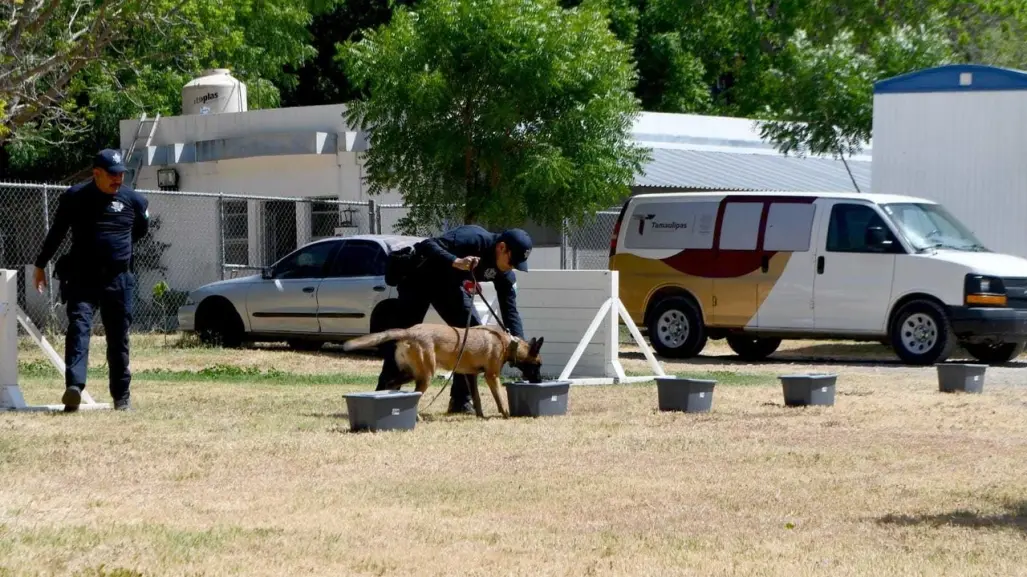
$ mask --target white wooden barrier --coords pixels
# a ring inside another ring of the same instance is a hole
[[[619,299],[619,271],[601,270],[534,270],[517,274],[517,302],[526,338],[545,337],[541,353],[543,360],[542,372],[545,378],[569,380],[574,384],[606,384],[650,381],[657,376],[665,376],[664,371]],[[624,321],[647,360],[654,375],[627,377],[619,360],[619,320]],[[482,283],[482,292],[497,315],[501,315],[492,283]],[[476,297],[476,307],[483,324],[497,325],[485,304]],[[519,372],[507,366],[503,372],[511,376],[519,376]]]
[[[27,315],[20,308],[17,303],[17,271],[0,269],[0,410],[33,411],[60,411],[64,409],[64,404],[44,405],[28,405],[25,401],[18,383],[18,368],[17,355],[18,349],[17,326],[20,323],[46,355],[63,379],[65,368],[64,362]],[[87,391],[83,391],[79,410],[102,409],[110,409],[110,403],[96,403]]]

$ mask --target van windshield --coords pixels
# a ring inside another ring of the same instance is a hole
[[[953,216],[941,205],[924,203],[891,203],[882,205],[882,207],[911,245],[918,251],[933,249],[947,249],[965,251],[988,252],[985,246],[957,219]]]

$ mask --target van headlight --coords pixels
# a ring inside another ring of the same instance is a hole
[[[194,296],[192,293],[189,293],[185,299],[184,305],[187,306],[195,305],[196,304]]]
[[[1003,307],[1007,306],[1007,299],[1005,287],[1001,278],[974,274],[968,274],[965,279],[965,304],[969,306],[992,306]]]

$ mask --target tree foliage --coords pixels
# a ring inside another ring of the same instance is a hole
[[[602,11],[586,6],[565,10],[552,0],[420,0],[415,10],[398,8],[388,25],[366,32],[362,41],[346,43],[341,56],[349,79],[367,92],[348,107],[347,122],[370,131],[366,165],[371,194],[398,188],[412,208],[404,225],[433,225],[449,217],[498,227],[532,221],[558,226],[565,217],[574,220],[621,202],[649,153],[630,144],[629,132],[640,106],[632,93],[636,79],[629,48],[615,38]]]
[[[0,30],[6,47],[0,66],[0,100],[7,103],[2,118],[8,136],[2,141],[6,166],[0,166],[9,176],[38,176],[40,172],[48,174],[47,180],[55,180],[84,167],[97,148],[120,146],[119,120],[138,117],[141,113],[171,115],[181,112],[181,86],[208,68],[229,68],[234,76],[247,83],[250,109],[280,105],[280,92],[296,85],[296,75],[285,70],[287,64],[297,68],[314,55],[309,25],[315,12],[334,10],[335,0],[227,0],[219,3],[202,0],[28,0],[21,4],[0,4]],[[40,68],[45,74],[27,74]]]

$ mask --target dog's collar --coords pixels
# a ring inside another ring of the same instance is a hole
[[[517,337],[512,337],[507,349],[506,353],[507,361],[511,367],[515,367],[516,360],[516,356],[519,340]]]

